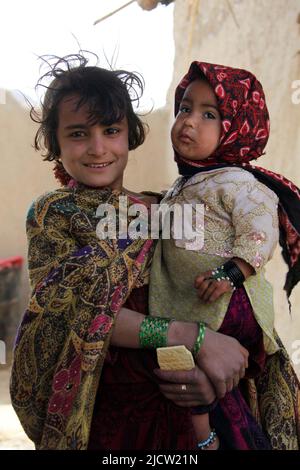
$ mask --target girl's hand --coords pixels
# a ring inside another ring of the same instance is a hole
[[[213,385],[218,398],[224,397],[227,392],[231,391],[234,387],[238,385],[240,379],[244,377],[246,368],[248,367],[248,361],[249,353],[235,338],[215,332],[206,327],[204,341],[196,358],[196,362],[199,367],[207,376]]]
[[[159,386],[160,390],[165,397],[177,405],[183,407],[189,407],[212,404],[216,397],[216,396],[213,386],[205,374],[197,366],[190,371],[164,371],[160,369],[155,369],[154,371],[156,375],[166,383],[160,383]]]
[[[212,274],[212,271],[208,271],[198,276],[195,280],[194,286],[198,291],[198,295],[200,299],[204,302],[213,302],[226,292],[232,292],[232,287],[229,281],[225,280],[218,281],[211,278]]]

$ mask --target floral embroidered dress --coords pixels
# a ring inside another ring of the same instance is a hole
[[[223,322],[232,294],[228,292],[212,303],[206,303],[200,300],[194,287],[194,279],[201,273],[218,267],[234,256],[244,259],[255,269],[256,275],[250,276],[243,284],[252,305],[255,317],[264,334],[264,345],[267,353],[272,355],[278,348],[273,334],[274,322],[273,293],[271,286],[264,276],[264,265],[271,258],[279,237],[277,208],[278,198],[270,189],[256,180],[254,176],[240,168],[221,168],[196,174],[187,180],[183,176],[178,179],[161,202],[171,206],[175,204],[183,208],[189,204],[195,208],[195,204],[203,204],[204,214],[204,225],[196,228],[199,238],[192,241],[184,237],[177,239],[160,239],[156,248],[151,267],[149,308],[152,315],[171,316],[183,321],[204,321],[211,329],[218,330]],[[193,218],[195,223],[196,217],[194,208]]]

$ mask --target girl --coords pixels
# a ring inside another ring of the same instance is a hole
[[[246,374],[247,381],[230,384],[236,387],[221,400],[210,416],[202,409],[193,409],[193,420],[199,441],[198,447],[211,449],[219,447],[212,425],[218,429],[221,412],[228,423],[227,433],[220,427],[218,433],[227,447],[238,449],[269,449],[269,439],[272,449],[299,449],[299,383],[285,355],[285,370],[281,370],[284,352],[274,332],[274,314],[271,287],[264,277],[264,266],[273,254],[279,235],[284,258],[290,266],[285,287],[288,295],[299,280],[300,254],[300,191],[282,176],[247,163],[262,155],[269,136],[269,117],[261,85],[250,72],[229,67],[193,61],[188,72],[177,87],[175,97],[175,121],[170,133],[180,176],[161,202],[170,205],[204,204],[204,227],[196,227],[199,238],[161,239],[156,248],[151,269],[150,288],[150,314],[164,316],[173,315],[177,320],[184,319],[199,321],[202,334],[198,348],[204,336],[205,325],[238,339],[249,352],[249,367]],[[263,439],[257,432],[251,411],[261,424],[268,439]],[[253,391],[261,394],[259,409],[252,404]],[[245,392],[248,387],[248,403],[244,402]],[[288,391],[284,398],[278,389]],[[275,384],[271,380],[277,380],[278,391]],[[184,384],[182,394],[188,388]],[[205,238],[202,246],[201,233]],[[203,275],[198,274],[202,266]]]
[[[173,397],[171,402],[160,392],[158,380],[152,370],[157,366],[154,353],[140,350],[139,332],[147,311],[147,283],[153,247],[153,240],[107,238],[100,239],[97,229],[99,221],[97,210],[102,204],[109,205],[119,214],[119,195],[128,196],[130,206],[137,201],[148,206],[158,198],[153,195],[132,193],[123,187],[123,174],[128,160],[128,151],[142,145],[146,132],[132,105],[142,89],[142,82],[135,74],[125,71],[106,70],[96,66],[88,66],[84,56],[70,56],[56,61],[44,78],[51,78],[42,106],[41,117],[32,110],[32,118],[40,124],[35,141],[36,150],[43,144],[46,150],[45,160],[55,162],[55,173],[63,188],[44,194],[33,203],[27,216],[28,260],[32,294],[17,336],[11,381],[12,403],[26,432],[38,449],[193,449],[196,441],[187,406],[211,403],[216,396],[207,376],[197,368],[185,378],[190,385],[190,403],[181,403],[181,390],[177,384],[169,384]],[[212,358],[207,361],[198,356],[198,364],[211,375],[217,390],[219,381],[243,376],[249,354],[238,342],[223,335],[208,331],[202,351]],[[197,325],[193,322],[173,322],[168,329],[168,322],[158,318],[154,324],[157,330],[164,326],[163,342],[167,344],[184,344],[191,349],[197,337]],[[222,377],[216,368],[215,363],[222,364]],[[110,344],[122,347],[108,349]],[[172,402],[181,404],[181,409]]]

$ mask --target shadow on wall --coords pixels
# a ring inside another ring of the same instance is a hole
[[[170,110],[166,107],[155,111],[144,118],[143,121],[147,123],[149,127],[149,132],[143,145],[131,153],[125,177],[125,186],[130,189],[137,191],[149,190],[159,192],[168,188],[177,176],[177,168],[173,160],[173,155],[170,138]]]
[[[0,233],[0,259],[18,256],[24,257],[24,265],[21,276],[20,303],[13,310],[13,317],[10,322],[10,326],[14,325],[14,331],[25,308],[28,298],[28,285],[26,263],[27,248],[26,244],[25,221],[28,209],[34,199],[41,194],[57,186],[51,171],[49,163],[42,161],[42,157],[32,148],[36,126],[30,119],[28,109],[24,105],[24,100],[19,101],[17,97],[6,91],[5,98],[0,105],[0,147],[1,161],[3,169],[0,173],[0,187],[1,209],[0,215],[2,223],[2,229]],[[11,356],[11,341],[8,342],[7,357]],[[15,332],[10,331],[10,338]]]

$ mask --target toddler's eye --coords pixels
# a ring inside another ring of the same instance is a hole
[[[211,112],[208,111],[204,113],[204,117],[208,119],[216,119],[216,116]]]
[[[181,113],[188,113],[190,110],[190,108],[186,106],[181,106],[179,110]]]

